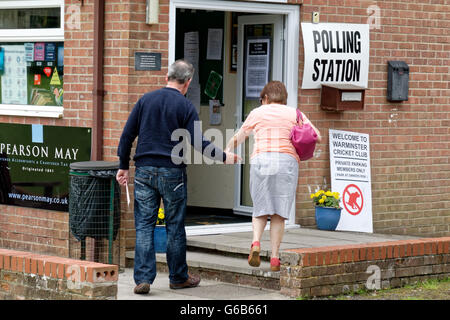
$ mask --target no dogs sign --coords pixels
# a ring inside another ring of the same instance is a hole
[[[369,135],[365,134],[329,129],[330,153],[330,163],[332,186],[332,191],[339,192],[341,196],[341,218],[336,230],[366,232],[373,232],[372,219],[371,184],[370,156]]]
[[[343,201],[343,205],[346,211],[350,214],[354,215],[358,215],[362,210],[364,205],[364,201],[363,194],[359,187],[357,185],[353,184],[349,184],[344,190],[342,195]]]

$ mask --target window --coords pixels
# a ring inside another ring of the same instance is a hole
[[[20,1],[0,1],[0,114],[9,115],[51,117],[57,118],[62,116],[63,108],[64,48],[64,0],[28,1],[18,0]]]
[[[45,8],[41,9],[37,8],[31,8],[27,9],[21,8],[16,9],[4,9],[0,11],[0,29],[38,29],[59,28],[61,23],[61,17],[59,8]]]

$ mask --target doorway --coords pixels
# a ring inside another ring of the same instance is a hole
[[[252,14],[238,17],[238,51],[236,99],[237,112],[236,113],[236,120],[237,128],[240,128],[251,111],[260,106],[259,95],[265,84],[272,80],[283,81],[284,65],[283,48],[284,46],[283,29],[284,15],[277,15]],[[241,164],[235,166],[235,204],[234,211],[238,214],[251,215],[253,205],[249,190],[250,160],[253,139],[250,139],[238,148],[238,152],[245,161]]]
[[[298,70],[299,6],[279,4],[196,0],[171,0],[170,5],[169,42],[169,64],[179,58],[198,59],[195,66],[197,79],[193,79],[194,88],[187,96],[197,107],[204,135],[220,148],[224,148],[234,131],[240,127],[251,110],[259,106],[259,92],[268,80],[279,80],[284,82],[288,90],[288,104],[296,108],[297,98],[298,72],[286,72],[290,70]],[[216,164],[188,164],[188,206],[186,229],[188,235],[221,233],[251,230],[251,218],[252,204],[248,188],[249,172],[249,156],[251,152],[252,138],[237,150],[244,160],[243,164],[230,165]],[[206,93],[205,86],[209,83],[213,73],[221,83],[219,87],[213,87]],[[286,227],[295,226],[295,204],[287,222]],[[212,101],[218,105],[213,113]]]

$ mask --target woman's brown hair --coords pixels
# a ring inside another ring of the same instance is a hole
[[[263,89],[260,94],[260,98],[263,99],[267,97],[269,103],[287,104],[287,100],[288,94],[286,88],[282,82],[278,81],[269,81],[271,82],[267,83]]]

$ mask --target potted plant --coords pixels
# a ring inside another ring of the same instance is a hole
[[[167,235],[165,223],[165,216],[164,209],[160,206],[158,213],[156,226],[154,230],[154,240],[155,252],[160,253],[164,253],[166,252],[167,244]]]
[[[335,192],[320,190],[315,193],[311,194],[311,198],[315,206],[315,216],[317,228],[321,230],[335,230],[339,222],[341,214],[340,200],[340,196],[338,192]]]

